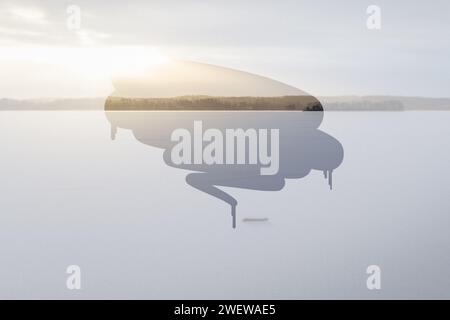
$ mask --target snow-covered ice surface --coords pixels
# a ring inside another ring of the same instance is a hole
[[[232,229],[229,205],[188,185],[184,179],[189,171],[168,166],[163,160],[163,150],[138,142],[129,130],[119,130],[115,141],[110,140],[110,125],[103,112],[6,111],[0,113],[0,298],[62,298],[244,299],[351,298],[373,299],[384,298],[450,298],[450,145],[450,112],[326,112],[319,129],[339,141],[344,151],[344,160],[333,172],[333,190],[330,189],[322,171],[313,171],[303,178],[287,180],[284,188],[275,192],[226,187],[221,188],[238,200],[236,229]],[[366,267],[375,264],[382,269],[382,290],[370,292],[366,287]],[[66,267],[79,264],[82,271],[82,290],[73,292],[66,288]]]

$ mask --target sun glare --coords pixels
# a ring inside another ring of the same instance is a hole
[[[57,65],[65,69],[91,76],[113,77],[119,75],[139,74],[151,67],[169,61],[169,58],[162,54],[158,49],[145,47],[97,47],[75,48],[62,48],[48,47],[34,48],[19,47],[17,48],[4,48],[0,54],[0,59]]]

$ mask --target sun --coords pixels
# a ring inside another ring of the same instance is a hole
[[[108,95],[113,89],[113,79],[119,77],[141,75],[149,70],[154,66],[162,64],[171,60],[158,48],[150,47],[125,46],[93,47],[67,47],[45,46],[38,47],[26,46],[17,46],[15,47],[3,47],[0,51],[0,65],[9,67],[1,70],[7,73],[11,83],[20,83],[22,90],[20,96],[28,97],[41,96],[66,96],[70,97],[101,96]],[[24,91],[26,87],[28,92],[34,92],[31,96]],[[40,74],[36,74],[34,70],[40,70]]]

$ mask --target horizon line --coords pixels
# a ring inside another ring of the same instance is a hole
[[[308,95],[318,98],[325,98],[348,97],[360,98],[369,97],[384,97],[407,98],[435,99],[450,99],[450,96],[446,97],[440,96],[421,96],[415,95],[409,96],[405,95],[381,94],[366,94],[362,95],[356,94],[344,94],[340,95]],[[1,97],[0,100],[10,100],[27,102],[34,101],[40,101],[45,102],[61,100],[89,100],[106,99],[111,96],[95,96],[73,97],[43,97],[21,98]],[[141,99],[153,99],[159,97],[148,97],[146,98],[138,98]],[[186,95],[189,96],[201,96],[199,95]],[[170,97],[171,98],[178,98],[178,96]],[[241,97],[248,97],[246,96],[238,96]],[[215,95],[210,97],[216,97]],[[258,95],[253,97],[259,97]],[[133,99],[132,97],[129,98]]]

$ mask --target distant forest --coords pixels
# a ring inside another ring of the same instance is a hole
[[[311,96],[260,97],[221,97],[199,96],[185,96],[187,97],[169,98],[133,99],[116,97],[100,98],[49,99],[30,99],[26,100],[0,99],[0,111],[41,110],[58,110],[62,111],[81,110],[160,110],[225,110],[282,110],[321,111],[323,106],[324,111],[411,111],[416,110],[439,111],[450,111],[450,98],[433,98],[390,96],[328,96],[315,98]]]
[[[361,100],[363,101],[330,102],[325,104],[325,109],[332,111],[404,111],[405,108],[402,102],[397,100],[377,101]]]
[[[105,109],[109,110],[198,110],[202,111],[215,110],[233,111],[234,110],[261,110],[270,111],[274,110],[311,111],[323,111],[322,107],[319,101],[315,98],[311,96],[293,96],[271,97],[223,97],[201,96],[181,96],[183,97],[165,98],[132,98],[110,97],[106,100]]]
[[[329,96],[327,97],[319,97],[319,99],[322,103],[325,111],[409,111],[418,110],[439,111],[450,110],[450,98],[435,98],[413,97],[391,96]]]

